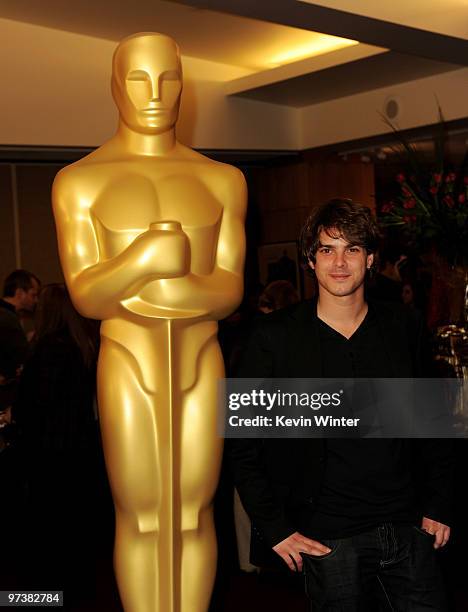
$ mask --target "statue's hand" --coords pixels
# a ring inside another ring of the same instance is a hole
[[[182,277],[188,273],[190,266],[190,252],[188,238],[180,229],[151,229],[139,235],[128,248],[132,251],[132,256],[136,265],[141,268],[142,275],[150,274],[154,274],[162,278],[171,278]]]

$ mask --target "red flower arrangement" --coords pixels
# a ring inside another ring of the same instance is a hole
[[[443,156],[445,136],[443,120],[440,112],[440,135],[435,142],[436,159],[429,168],[419,160],[418,153],[391,122],[387,122],[393,129],[406,153],[410,171],[397,173],[398,195],[392,201],[383,203],[380,207],[379,214],[380,223],[385,227],[400,226],[410,244],[421,252],[432,249],[445,259],[450,266],[468,265],[468,151],[461,166],[457,169],[448,165]]]

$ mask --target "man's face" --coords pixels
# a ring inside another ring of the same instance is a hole
[[[176,47],[172,40],[164,36],[144,36],[130,41],[123,46],[117,53],[112,81],[112,91],[123,121],[132,130],[146,134],[157,134],[162,133],[173,127],[177,121],[182,84],[182,75]]]
[[[35,310],[38,300],[39,293],[40,289],[39,285],[35,279],[31,279],[32,284],[31,288],[27,290],[19,289],[16,290],[16,296],[18,305],[16,309],[31,312]]]
[[[350,244],[343,237],[332,237],[324,230],[319,235],[320,245],[315,255],[316,261],[308,263],[315,272],[319,286],[320,293],[325,292],[331,295],[339,297],[351,295],[362,289],[367,269],[371,267],[373,260],[373,255],[368,255],[363,247]],[[331,229],[330,233],[335,236],[340,234]]]

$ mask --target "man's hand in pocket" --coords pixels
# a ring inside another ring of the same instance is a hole
[[[331,549],[317,541],[306,537],[297,532],[295,532],[272,548],[285,562],[292,571],[302,572],[302,560],[301,553],[319,556],[329,553]]]

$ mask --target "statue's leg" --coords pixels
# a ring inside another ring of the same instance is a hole
[[[166,586],[159,583],[158,559],[159,517],[161,482],[162,478],[158,465],[159,454],[154,409],[155,401],[154,396],[143,389],[139,367],[135,359],[127,349],[107,338],[103,338],[98,368],[98,392],[100,419],[106,463],[116,512],[116,532],[114,556],[114,564],[120,595],[126,612],[163,612],[161,605],[161,592]]]
[[[183,396],[181,408],[180,488],[181,502],[180,520],[181,526],[181,579],[181,612],[206,612],[208,608],[216,570],[217,549],[213,519],[212,502],[218,480],[222,456],[223,440],[217,433],[217,380],[224,377],[224,364],[219,346],[214,336],[203,348],[199,357],[196,384]]]

